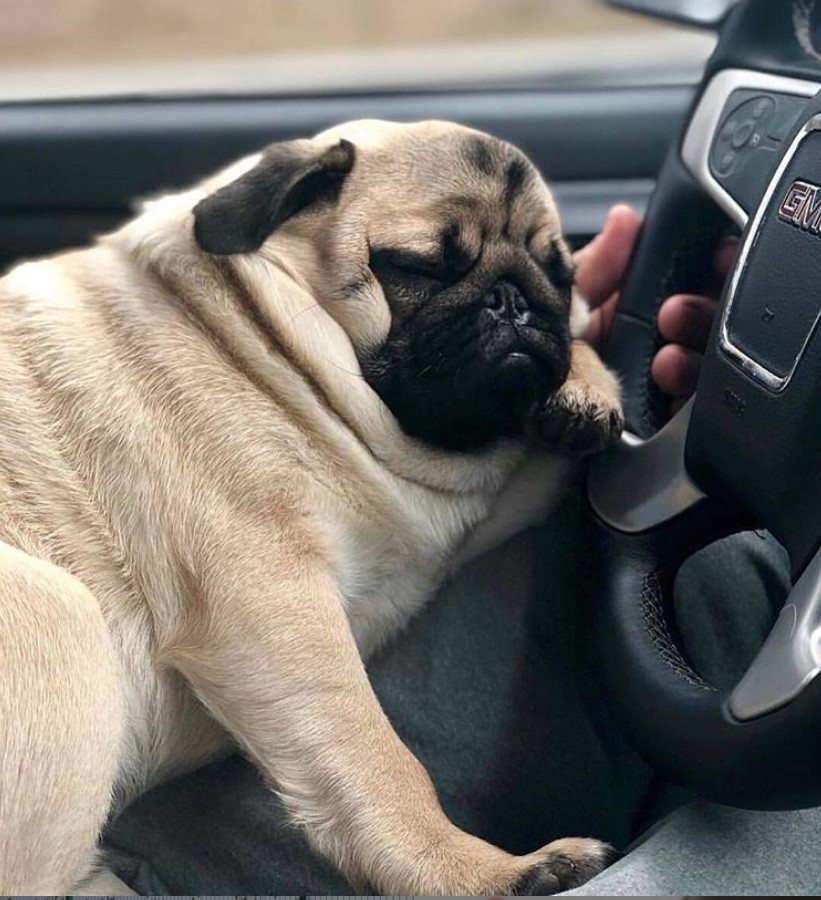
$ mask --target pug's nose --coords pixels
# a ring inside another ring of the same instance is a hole
[[[529,306],[525,297],[515,285],[507,281],[499,281],[485,297],[485,305],[490,311],[494,319],[524,324],[528,321],[530,314]]]

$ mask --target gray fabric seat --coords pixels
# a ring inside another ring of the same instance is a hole
[[[821,809],[784,812],[753,812],[698,802],[677,810],[655,828],[627,855],[599,876],[567,895],[590,896],[618,896],[799,895],[818,896],[821,891],[821,856],[818,851],[821,834]]]

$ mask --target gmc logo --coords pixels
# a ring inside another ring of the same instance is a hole
[[[795,180],[787,191],[779,207],[778,214],[779,219],[817,236],[821,230],[821,186],[800,180]]]

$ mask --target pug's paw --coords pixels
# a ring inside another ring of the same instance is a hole
[[[526,436],[541,447],[566,455],[579,456],[592,454],[601,451],[616,441],[622,433],[624,421],[621,405],[617,394],[603,390],[595,385],[575,381],[568,383],[553,396],[533,410],[526,431]]]
[[[580,886],[599,873],[611,863],[616,855],[611,846],[592,839],[568,838],[555,841],[531,856],[539,860],[522,875],[512,889],[512,895],[545,896],[563,892]]]

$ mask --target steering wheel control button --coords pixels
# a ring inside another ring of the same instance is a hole
[[[752,115],[755,120],[761,120],[766,118],[771,115],[775,108],[775,102],[771,97],[763,96],[752,101]]]
[[[723,154],[717,166],[719,172],[723,175],[727,175],[731,173],[734,165],[737,158],[737,154],[734,150],[730,149]]]
[[[755,130],[756,124],[752,119],[748,119],[736,128],[731,138],[731,144],[734,149],[740,149],[750,140]]]
[[[731,117],[724,125],[720,132],[719,141],[724,145],[731,140],[739,124],[739,120],[735,117]]]
[[[726,103],[709,155],[709,167],[712,175],[723,189],[748,212],[758,203],[775,168],[778,156],[783,149],[783,141],[792,133],[807,103],[807,98],[783,94],[763,94],[754,90],[740,89],[732,92]]]

